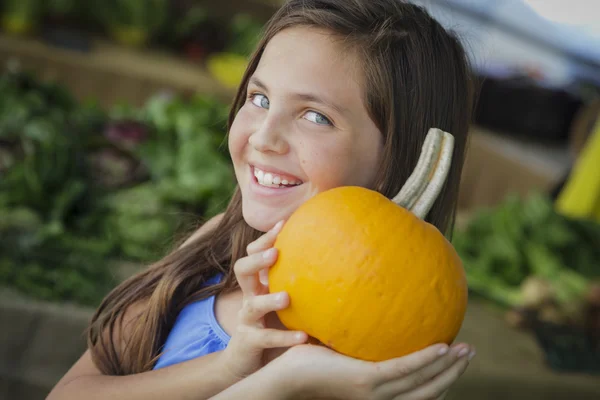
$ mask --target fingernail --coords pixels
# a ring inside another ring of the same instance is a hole
[[[440,356],[447,354],[449,350],[447,346],[445,346],[439,349],[438,353]]]
[[[263,258],[266,259],[270,259],[275,256],[277,250],[275,248],[271,248],[267,250],[263,253]]]
[[[268,271],[264,269],[259,271],[259,279],[262,285],[267,286],[268,284]]]
[[[274,226],[271,231],[274,233],[278,233],[281,229],[283,225],[284,221],[282,220],[278,222],[274,225]]]
[[[459,351],[458,356],[459,358],[463,357],[469,353],[469,350],[466,348],[464,348]]]
[[[473,350],[469,353],[468,360],[470,361],[475,357],[476,353],[476,352],[477,351]]]
[[[305,339],[305,334],[301,332],[299,332],[295,334],[295,338],[298,340],[302,340]]]
[[[282,302],[283,304],[286,295],[284,294],[286,293],[278,293],[275,298],[276,302],[281,304]]]

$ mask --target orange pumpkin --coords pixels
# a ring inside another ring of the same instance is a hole
[[[467,304],[467,283],[461,260],[451,244],[437,228],[421,219],[428,213],[446,178],[450,166],[454,137],[437,129],[431,129],[427,136],[417,167],[399,194],[392,201],[375,191],[359,187],[341,187],[322,192],[306,202],[293,213],[278,236],[275,246],[279,251],[278,260],[269,272],[269,287],[271,292],[287,291],[290,297],[290,307],[277,313],[279,318],[288,329],[304,331],[327,346],[345,355],[369,361],[379,361],[405,355],[435,343],[452,343],[461,328]]]

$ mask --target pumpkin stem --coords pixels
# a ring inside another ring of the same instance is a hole
[[[424,141],[419,159],[413,172],[409,177],[399,192],[393,200],[397,204],[407,209],[411,210],[428,183],[428,179],[440,148],[440,142],[441,132],[434,132],[430,130]]]
[[[418,217],[422,219],[426,217],[438,196],[444,184],[450,169],[452,158],[454,143],[454,137],[448,133],[436,128],[431,128],[428,133],[422,147],[422,151],[414,171],[409,177],[400,192],[391,200],[400,206],[406,208]]]

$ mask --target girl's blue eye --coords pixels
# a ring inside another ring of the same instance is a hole
[[[270,105],[268,98],[265,96],[260,94],[256,94],[254,95],[253,95],[251,100],[253,104],[259,107],[263,108],[268,109]]]
[[[314,111],[308,111],[305,115],[305,119],[318,125],[333,126],[333,123],[326,117],[322,114]],[[250,98],[251,102],[256,106],[260,108],[269,109],[270,107],[270,102],[268,98],[264,95],[258,93],[254,93]]]
[[[331,121],[328,118],[321,114],[313,111],[308,111],[306,114],[306,119],[310,121],[319,125],[332,125]]]

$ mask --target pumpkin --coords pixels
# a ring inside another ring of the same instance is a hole
[[[431,129],[426,137],[416,168],[397,196],[391,200],[377,192],[366,188],[348,186],[331,189],[318,194],[301,205],[288,219],[275,242],[279,257],[269,272],[269,290],[273,292],[286,291],[291,299],[289,307],[276,313],[287,329],[303,331],[323,344],[342,354],[367,361],[379,361],[402,356],[436,343],[452,343],[460,330],[466,309],[468,296],[467,281],[461,260],[452,245],[436,227],[424,220],[445,182],[451,162],[454,139],[451,135],[438,129]]]

